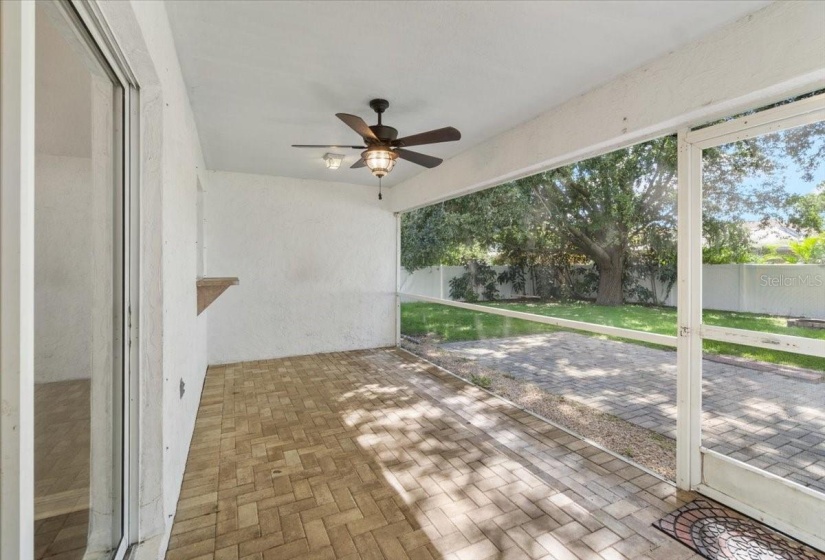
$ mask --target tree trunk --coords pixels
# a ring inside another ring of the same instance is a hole
[[[612,248],[608,250],[610,259],[602,262],[597,262],[597,266],[599,274],[599,285],[596,301],[596,305],[615,306],[623,305],[623,287],[622,283],[623,263],[623,253],[622,249]]]

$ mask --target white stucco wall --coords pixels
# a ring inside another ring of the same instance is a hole
[[[207,241],[210,276],[238,276],[241,284],[230,288],[210,306],[209,339],[209,362],[213,364],[394,345],[395,341],[395,218],[377,198],[377,188],[353,185],[234,173],[210,172],[207,205]]]
[[[93,272],[89,242],[91,235],[91,158],[56,156],[38,153],[35,161],[35,383],[43,383],[90,377],[92,340],[90,315],[92,276]]]
[[[155,1],[101,2],[99,6],[112,30],[140,85],[140,282],[139,341],[140,472],[139,539],[138,558],[162,558],[170,535],[207,364],[207,312],[196,316],[196,221],[197,181],[204,168],[200,144],[163,3]],[[181,380],[185,386],[185,394],[180,394]]]
[[[161,2],[131,2],[158,74],[162,113],[161,146],[161,203],[162,255],[161,266],[163,313],[162,329],[163,461],[163,507],[168,532],[176,506],[206,369],[206,329],[207,313],[197,316],[196,301],[197,174],[204,168],[199,140],[164,6]],[[185,387],[184,395],[180,394],[181,380]]]

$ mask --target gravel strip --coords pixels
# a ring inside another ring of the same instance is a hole
[[[516,379],[504,372],[481,366],[473,361],[455,356],[437,345],[437,341],[429,337],[413,338],[404,336],[401,344],[403,348],[436,364],[471,382],[482,383],[485,388],[517,404],[525,409],[544,417],[568,429],[642,465],[670,480],[675,480],[676,470],[675,442],[671,439],[606,413],[601,412],[546,391],[532,383]]]

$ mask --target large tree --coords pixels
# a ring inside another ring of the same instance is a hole
[[[440,262],[434,259],[458,252],[458,247],[474,247],[506,256],[506,264],[569,262],[583,256],[593,262],[598,272],[597,304],[620,305],[624,301],[628,268],[633,261],[647,263],[642,269],[655,270],[663,268],[662,259],[651,258],[651,249],[670,256],[671,265],[675,263],[676,179],[676,137],[663,137],[509,183],[498,187],[420,210],[405,217],[402,233],[402,262],[409,270]],[[742,235],[732,235],[745,217],[788,218],[790,203],[784,184],[785,169],[794,164],[809,181],[819,169],[825,149],[825,124],[819,123],[705,150],[703,157],[703,207],[706,238],[730,244],[742,243]]]
[[[676,150],[674,137],[666,137],[522,179],[518,182],[531,186],[539,212],[538,218],[560,237],[592,260],[598,270],[599,282],[596,303],[603,305],[620,305],[624,300],[623,277],[629,250],[643,237],[649,227],[657,225],[672,229],[675,219]]]

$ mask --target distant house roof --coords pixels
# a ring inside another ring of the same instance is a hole
[[[748,230],[751,242],[755,247],[759,248],[767,246],[788,246],[791,241],[798,241],[806,237],[802,233],[776,220],[771,220],[766,223],[757,221],[751,222],[745,222],[744,226]]]

